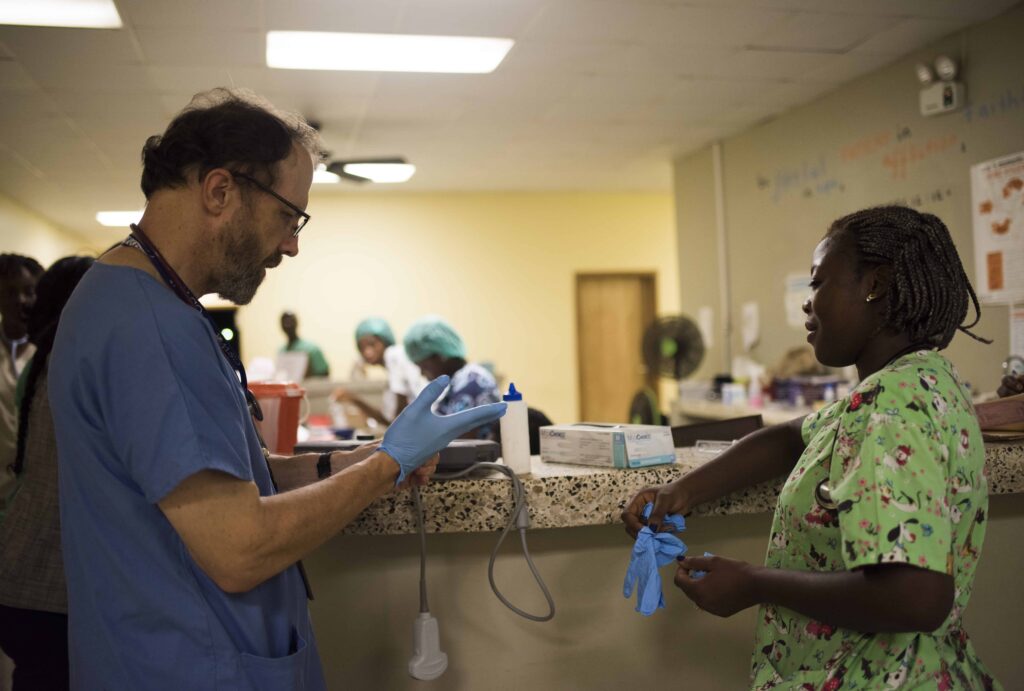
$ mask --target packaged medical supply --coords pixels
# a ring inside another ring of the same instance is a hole
[[[620,468],[638,468],[676,462],[670,427],[665,426],[618,424],[580,423],[548,426],[540,428],[540,442],[541,460],[545,462]]]

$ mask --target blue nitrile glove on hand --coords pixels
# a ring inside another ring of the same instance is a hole
[[[430,408],[442,394],[451,380],[446,374],[431,382],[399,415],[385,432],[380,449],[398,463],[400,469],[396,485],[401,483],[411,473],[455,439],[469,431],[498,419],[504,415],[507,405],[503,403],[487,404],[446,416],[436,415]]]
[[[624,597],[628,598],[632,595],[634,582],[638,582],[636,611],[645,616],[650,616],[656,609],[665,607],[661,588],[661,580],[658,568],[667,564],[686,553],[687,547],[682,541],[670,532],[654,532],[646,525],[638,534],[632,552],[623,587]],[[668,524],[677,532],[685,530],[685,522],[682,516],[668,513],[663,520],[663,524]],[[648,503],[643,512],[644,518],[648,518],[653,508],[653,503]]]

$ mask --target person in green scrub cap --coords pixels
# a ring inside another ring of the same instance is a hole
[[[431,315],[420,319],[411,326],[404,339],[405,349],[410,360],[416,364],[428,380],[433,380],[443,375],[451,376],[451,386],[435,407],[437,413],[443,415],[455,413],[487,403],[500,401],[495,378],[492,372],[480,364],[467,362],[465,346],[462,339],[452,326],[439,316]],[[466,434],[467,438],[491,439],[495,437],[494,425],[488,424]]]
[[[385,393],[383,407],[378,409],[361,397],[343,387],[336,388],[332,395],[332,400],[350,403],[358,407],[366,416],[386,425],[390,423],[420,392],[427,383],[420,371],[407,357],[404,348],[397,346],[394,334],[387,321],[379,317],[369,317],[358,323],[355,333],[355,341],[363,362],[368,365],[385,367],[388,374],[388,389]]]

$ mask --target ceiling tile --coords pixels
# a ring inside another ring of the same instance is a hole
[[[857,53],[886,55],[894,57],[906,54],[908,46],[923,47],[961,28],[962,22],[957,20],[911,17],[901,19],[880,30],[855,47],[852,52]]]
[[[711,71],[714,76],[720,77],[750,79],[783,80],[797,79],[811,72],[817,71],[837,62],[839,55],[784,51],[744,49],[729,57]]]
[[[80,89],[72,90],[51,90],[49,94],[59,111],[74,120],[82,117],[102,120],[109,127],[116,129],[143,120],[164,117],[165,111],[160,105],[157,92],[146,92],[142,91],[128,95],[120,95]]]
[[[18,63],[12,60],[0,60],[0,91],[19,91],[34,90],[38,87],[26,70]]]
[[[137,28],[169,30],[178,29],[200,29],[213,31],[227,29],[239,31],[263,29],[263,5],[289,5],[294,3],[280,3],[273,0],[267,3],[262,0],[117,0],[117,5],[123,20],[127,25]]]
[[[21,122],[27,122],[60,116],[61,111],[55,100],[41,89],[30,90],[0,91],[0,131],[9,129]]]
[[[823,65],[818,69],[812,69],[797,78],[798,81],[818,82],[836,86],[847,83],[861,76],[874,71],[890,63],[893,59],[892,55],[882,54],[852,52],[839,56]]]
[[[74,63],[99,65],[137,63],[141,60],[129,31],[120,30],[89,30],[36,27],[0,26],[0,41],[12,54],[15,58],[29,68],[39,64],[52,63],[68,65]]]
[[[851,48],[865,41],[868,37],[892,24],[892,18],[875,15],[843,15],[806,12],[798,12],[781,21],[773,28],[757,36],[752,40],[752,44],[761,47],[789,50],[796,50],[845,52]]]
[[[330,99],[342,96],[369,96],[373,94],[381,78],[379,73],[300,70],[267,69],[265,77],[266,88],[268,92],[291,94],[313,99],[326,98]]]
[[[422,35],[478,36],[518,38],[534,20],[539,19],[545,0],[488,0],[484,2],[477,0],[433,0],[429,2],[410,2],[405,5],[395,28],[395,32]]]
[[[421,170],[405,189],[668,189],[670,158],[754,125],[889,63],[941,37],[1015,5],[1008,0],[527,0],[117,0],[127,28],[111,32],[0,26],[0,190],[69,227],[114,238],[123,231],[98,230],[92,216],[99,208],[140,206],[138,153],[147,136],[160,132],[195,93],[219,84],[251,88],[278,106],[322,121],[325,144],[337,157],[407,155]],[[503,63],[490,75],[416,75],[266,69],[264,61],[266,29],[393,32],[509,36],[517,41]]]
[[[0,141],[6,148],[22,157],[38,169],[49,173],[65,165],[81,165],[85,164],[107,169],[107,162],[102,160],[93,144],[84,136],[78,132],[63,118],[50,118],[22,123],[16,130],[0,129]]]
[[[690,5],[737,8],[749,8],[820,12],[833,12],[849,14],[867,14],[894,17],[907,17],[912,16],[954,18],[972,22],[982,21],[1005,11],[1018,4],[1018,0],[898,0],[860,0],[853,2],[846,0],[668,0]],[[662,2],[665,0],[637,0],[649,2]]]
[[[292,0],[288,2],[264,2],[265,30],[316,31],[381,33],[397,33],[406,2],[402,0],[373,0],[369,2],[362,0]]]
[[[256,31],[246,32],[218,31],[205,32],[181,30],[160,30],[140,29],[137,33],[142,51],[148,63],[159,65],[197,65],[221,69],[232,66],[262,67],[266,65],[265,54],[266,49],[265,34]]]
[[[444,122],[457,120],[463,111],[461,100],[441,96],[437,97],[422,95],[415,97],[375,95],[370,102],[366,117],[376,121],[402,121],[426,123]]]
[[[685,5],[656,4],[603,0],[566,0],[547,5],[545,12],[527,33],[527,37],[580,41],[596,40],[605,41],[621,41],[650,44],[682,44],[692,46],[711,46],[719,48],[744,45],[788,17],[790,13],[771,10],[689,6]]]
[[[111,92],[126,93],[151,91],[152,84],[146,68],[139,64],[118,64],[102,65],[86,62],[72,62],[67,63],[49,62],[26,65],[26,69],[36,83],[45,89],[60,90],[90,90],[107,93]]]
[[[146,67],[151,81],[160,91],[183,92],[195,93],[219,86],[248,89],[260,93],[267,91],[267,69],[262,67],[221,66],[216,67],[204,66],[161,66]]]

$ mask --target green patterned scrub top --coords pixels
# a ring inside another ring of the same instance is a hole
[[[970,397],[951,363],[937,352],[925,350],[902,356],[862,382],[851,395],[808,417],[802,425],[806,448],[783,487],[777,504],[766,561],[768,567],[805,571],[840,571],[881,563],[902,563],[953,575],[956,600],[946,621],[932,633],[864,633],[819,622],[785,608],[768,605],[760,607],[751,675],[752,689],[978,689],[999,688],[979,661],[962,626],[985,534],[988,504],[983,442]],[[815,488],[827,479],[834,510],[824,509],[815,499]]]

